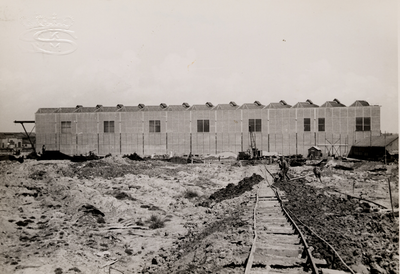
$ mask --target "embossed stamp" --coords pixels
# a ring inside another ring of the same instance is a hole
[[[77,48],[77,43],[73,40],[77,39],[75,32],[70,29],[74,22],[71,17],[58,18],[56,14],[48,18],[41,16],[37,16],[31,19],[23,17],[21,20],[26,29],[20,36],[21,46],[26,50],[32,52],[43,53],[53,55],[65,55],[74,52]]]

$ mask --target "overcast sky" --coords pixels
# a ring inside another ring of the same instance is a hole
[[[264,104],[284,100],[291,105],[311,99],[318,106],[335,98],[348,106],[356,100],[366,100],[372,105],[381,105],[381,131],[398,132],[398,8],[396,0],[373,1],[363,0],[301,0],[213,1],[85,0],[0,0],[0,132],[22,131],[21,125],[14,125],[13,120],[34,120],[34,113],[41,107],[73,107],[77,105],[92,106],[99,104],[106,106],[143,104],[147,105],[172,104],[203,104],[209,101],[215,105],[234,101],[238,104],[251,103],[257,100]]]

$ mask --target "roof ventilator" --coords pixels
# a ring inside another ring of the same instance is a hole
[[[212,106],[213,108],[213,104],[210,102],[206,102],[206,106],[211,108]]]
[[[117,109],[121,109],[125,106],[123,104],[117,104]]]
[[[187,103],[185,102],[181,105],[185,108],[189,108],[191,106]]]
[[[286,101],[282,100],[281,99],[280,104],[285,105],[287,105]]]
[[[235,107],[238,105],[233,101],[232,100],[229,104],[230,106]]]
[[[138,108],[141,109],[142,109],[146,106],[143,104],[138,104]]]
[[[98,104],[97,106],[96,104],[96,109],[99,109],[103,107],[103,105]]]
[[[168,106],[164,103],[161,103],[160,106],[162,109],[166,109],[167,107]]]
[[[258,106],[262,106],[262,105],[259,101],[255,101],[254,104]]]
[[[306,102],[312,105],[314,103],[309,99],[307,99]]]
[[[82,105],[77,105],[76,108],[75,112],[76,110],[76,112],[80,112],[83,107]]]
[[[338,104],[341,104],[341,102],[337,99],[335,98],[336,99],[332,100]]]

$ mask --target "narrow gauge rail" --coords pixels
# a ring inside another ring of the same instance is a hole
[[[267,179],[260,183],[256,196],[256,200],[253,214],[254,222],[254,238],[253,243],[247,263],[245,274],[278,273],[311,273],[315,274],[320,273],[316,266],[326,266],[325,260],[318,260],[312,257],[311,251],[308,246],[301,232],[293,220],[282,206],[283,195],[279,195],[278,191],[269,185],[268,178],[272,180],[271,173],[267,174],[263,171],[264,175]]]

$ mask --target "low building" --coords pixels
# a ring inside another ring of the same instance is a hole
[[[353,145],[347,157],[365,160],[384,161],[391,161],[398,160],[399,134],[384,134],[379,136],[371,136],[364,138]]]
[[[28,138],[25,133],[19,132],[5,132],[1,133],[0,134],[0,149],[6,151],[19,150],[30,149],[33,147],[32,146]],[[30,137],[33,142],[35,142],[35,133],[30,133]]]

